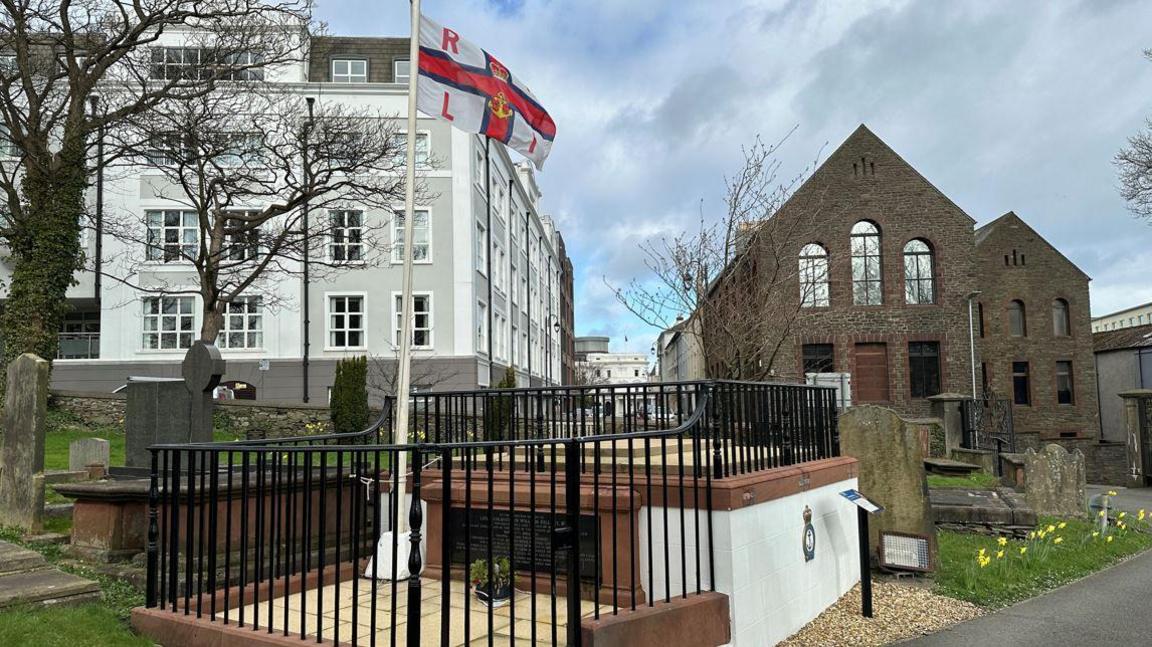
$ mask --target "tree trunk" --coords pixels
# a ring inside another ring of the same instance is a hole
[[[39,160],[27,160],[25,174],[21,182],[23,195],[23,215],[8,238],[12,273],[3,314],[0,318],[0,332],[3,338],[3,359],[6,365],[22,353],[32,352],[49,361],[56,359],[62,320],[71,307],[67,301],[66,291],[74,282],[74,275],[82,266],[82,257],[79,245],[80,217],[85,211],[85,192],[88,184],[83,141],[65,142],[55,161],[50,154]]]

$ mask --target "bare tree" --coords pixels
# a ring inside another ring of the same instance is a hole
[[[434,390],[439,386],[447,384],[459,376],[459,372],[448,364],[414,359],[411,368],[411,385],[421,391]],[[370,390],[384,397],[393,397],[396,393],[398,359],[394,356],[369,356],[368,386]]]
[[[798,254],[810,229],[821,219],[819,195],[793,196],[815,165],[782,182],[776,153],[787,137],[772,146],[758,139],[744,150],[744,164],[737,174],[725,179],[725,212],[714,222],[702,215],[697,230],[645,243],[641,246],[651,276],[633,280],[625,287],[608,286],[628,310],[649,325],[665,330],[676,323],[676,317],[687,315],[697,323],[682,332],[698,345],[709,378],[760,380],[775,374],[781,354],[802,311],[804,296],[800,293]],[[790,215],[785,218],[777,217],[786,204]]]
[[[0,165],[0,192],[3,202],[0,237],[8,248],[6,260],[12,270],[4,312],[0,322],[6,361],[27,350],[48,358],[55,357],[58,328],[67,309],[66,291],[83,261],[78,236],[81,226],[77,216],[86,212],[85,196],[90,172],[99,162],[91,155],[95,133],[153,109],[159,104],[195,99],[223,85],[241,84],[303,59],[311,18],[310,0],[0,0],[0,119],[11,158]],[[91,111],[89,99],[99,93],[103,109]],[[160,48],[174,39],[181,41],[178,47]]]
[[[1115,157],[1115,163],[1118,169],[1121,195],[1128,203],[1130,208],[1137,218],[1147,219],[1152,225],[1152,117],[1146,123],[1145,130],[1129,138],[1127,147],[1121,150]],[[1143,53],[1152,61],[1152,48]]]
[[[156,196],[172,203],[174,209],[118,214],[108,217],[107,232],[128,245],[106,275],[149,293],[199,295],[205,308],[200,339],[215,342],[228,312],[245,309],[253,297],[261,299],[261,307],[277,307],[275,290],[268,287],[300,272],[307,251],[312,279],[320,279],[341,268],[373,264],[389,250],[387,237],[382,233],[393,219],[365,218],[367,210],[388,213],[404,201],[403,176],[404,140],[397,134],[395,116],[333,103],[318,103],[314,108],[295,92],[278,90],[275,84],[248,84],[241,93],[220,90],[186,101],[163,105],[129,120],[111,138],[128,173],[146,163],[166,181],[150,181]],[[185,263],[194,275],[191,281],[149,271],[157,261]]]
[[[587,362],[583,361],[577,361],[574,368],[573,382],[573,386],[595,386],[608,384],[608,380],[597,373],[597,369]]]

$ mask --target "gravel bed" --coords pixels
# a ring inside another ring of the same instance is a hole
[[[878,646],[935,632],[957,623],[983,615],[984,611],[975,605],[935,594],[922,586],[880,580],[873,582],[873,596],[874,618],[869,619],[861,616],[859,586],[854,588],[805,627],[780,645],[788,647],[839,647]]]

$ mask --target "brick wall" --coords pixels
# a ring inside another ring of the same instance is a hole
[[[942,392],[970,391],[970,365],[966,296],[977,286],[971,264],[974,251],[973,220],[863,125],[835,151],[770,222],[775,231],[788,231],[790,245],[762,245],[756,250],[766,258],[757,265],[772,268],[774,254],[788,255],[781,264],[795,269],[800,249],[807,243],[819,243],[829,252],[830,306],[800,309],[792,335],[788,335],[774,368],[784,378],[801,378],[803,343],[833,343],[836,371],[856,373],[856,344],[885,343],[888,368],[888,400],[876,402],[910,415],[929,415],[930,402],[910,396],[908,344],[913,341],[939,342]],[[882,305],[866,306],[853,304],[850,231],[861,219],[873,222],[881,232]],[[903,250],[910,239],[926,240],[934,252],[935,303],[927,305],[906,304]],[[787,296],[797,307],[800,301],[799,279],[792,270]]]
[[[979,339],[981,362],[987,371],[989,388],[999,397],[1013,398],[1013,362],[1028,362],[1030,404],[1013,405],[1013,420],[1017,435],[1034,435],[1041,441],[1068,438],[1098,439],[1100,429],[1089,298],[1089,278],[1015,214],[1008,213],[977,231],[977,269],[981,293],[978,299],[983,316],[984,335]],[[1070,361],[1073,369],[1073,403],[1058,404],[1056,392],[1056,365],[1057,361]],[[1013,300],[1023,301],[1026,325],[1025,336],[1012,336],[1007,309]],[[1059,298],[1068,304],[1069,335],[1056,335],[1054,328],[1053,303]]]

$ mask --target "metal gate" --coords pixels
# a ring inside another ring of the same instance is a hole
[[[982,398],[962,401],[961,413],[963,430],[962,447],[969,449],[999,452],[1016,452],[1011,399],[997,397],[991,393],[986,393]]]

